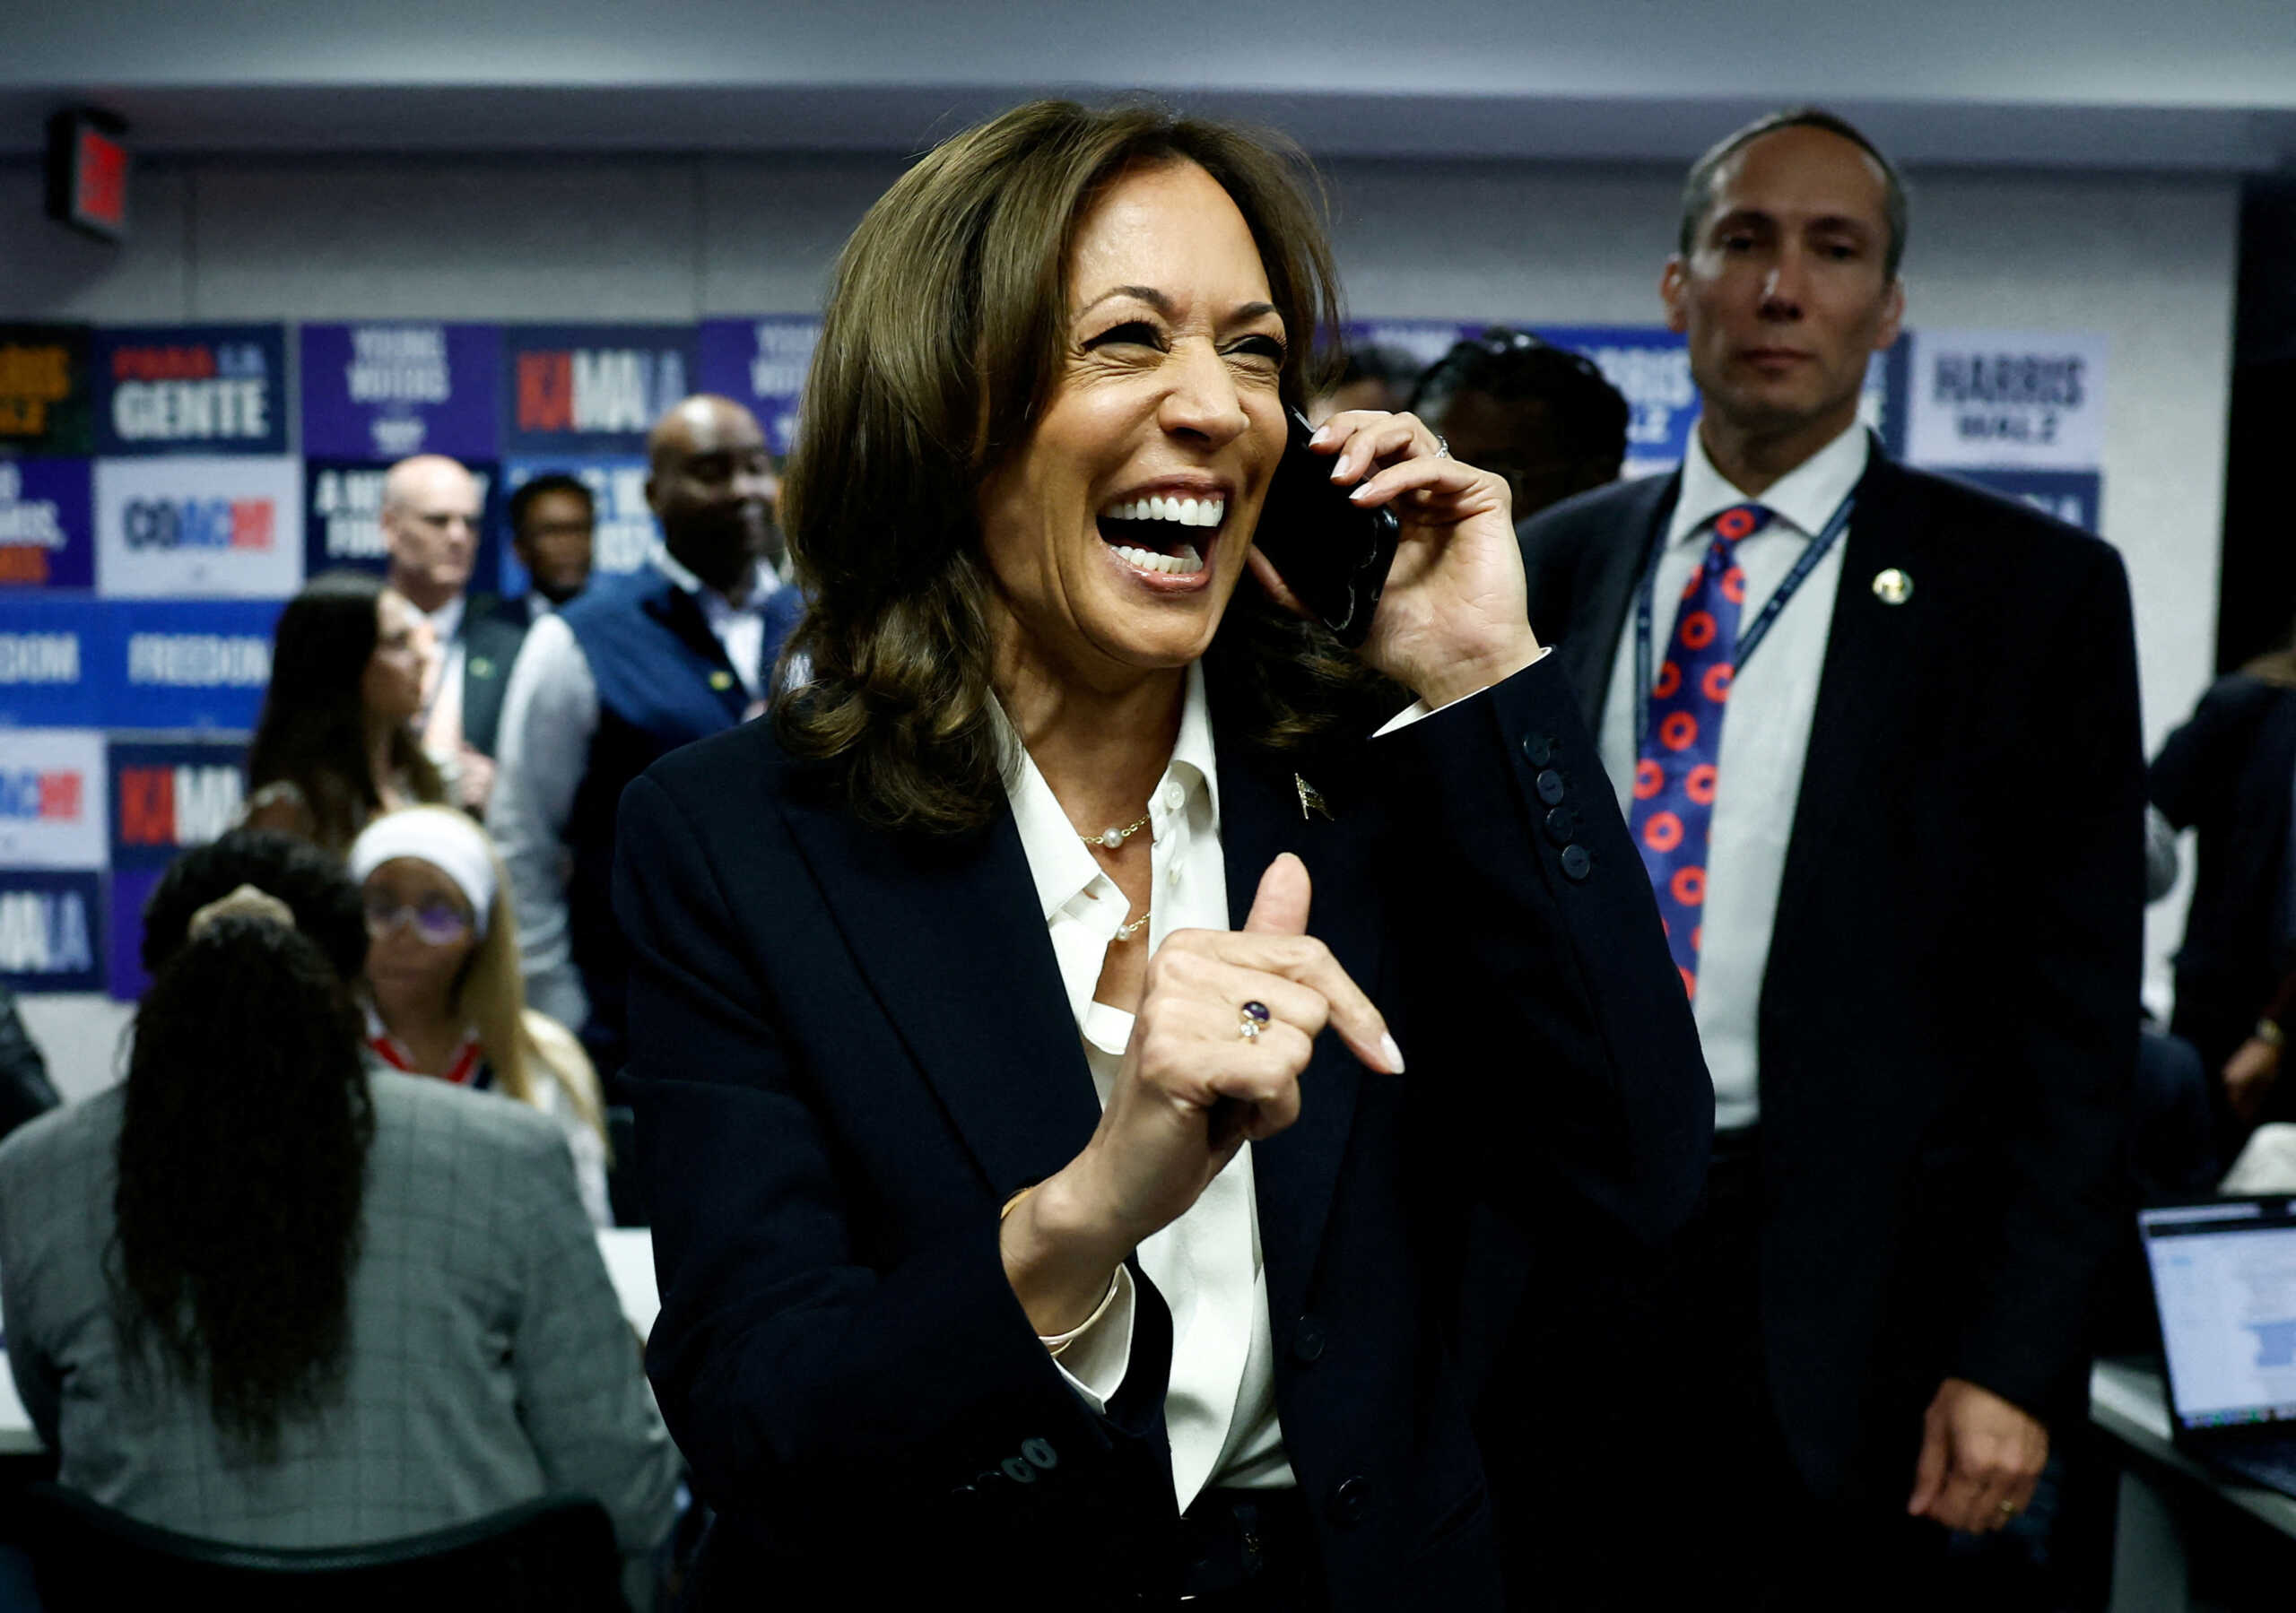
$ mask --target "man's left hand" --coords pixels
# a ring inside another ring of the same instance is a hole
[[[1997,1530],[2026,1508],[2048,1455],[2048,1432],[2041,1423],[2009,1401],[1966,1380],[1945,1379],[1924,1416],[1924,1435],[1908,1513],[1929,1517],[1952,1530],[1981,1535]]]
[[[496,771],[493,760],[466,743],[460,750],[456,791],[457,804],[474,814],[483,814],[492,788]]]

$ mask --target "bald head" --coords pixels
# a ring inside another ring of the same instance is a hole
[[[681,402],[657,422],[648,438],[648,501],[661,525],[665,543],[672,556],[715,590],[736,599],[745,597],[757,560],[778,560],[782,541],[772,519],[778,483],[762,430],[750,410],[726,397],[698,394]]]
[[[476,548],[482,499],[477,481],[461,464],[442,455],[422,455],[397,462],[386,474],[380,516],[392,585],[427,613],[439,609],[468,585]]]

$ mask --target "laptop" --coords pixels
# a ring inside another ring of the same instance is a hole
[[[2254,1483],[2296,1497],[2296,1199],[2271,1196],[2142,1210],[2139,1224],[2161,1325],[2174,1442],[2187,1453]]]

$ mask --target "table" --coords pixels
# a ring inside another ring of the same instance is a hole
[[[597,1244],[626,1317],[642,1340],[649,1331],[659,1305],[649,1231],[644,1228],[607,1228],[597,1232]],[[18,1396],[13,1376],[4,1368],[4,1357],[0,1357],[0,1456],[35,1454],[44,1449]]]
[[[2184,1531],[2179,1519],[2179,1504],[2196,1496],[2246,1514],[2284,1537],[2296,1541],[2296,1499],[2237,1480],[2193,1460],[2174,1445],[2163,1381],[2149,1360],[2117,1359],[2096,1362],[2091,1378],[2092,1425],[2143,1461],[2121,1463],[2111,1600],[2112,1613],[2182,1613],[2192,1605]]]

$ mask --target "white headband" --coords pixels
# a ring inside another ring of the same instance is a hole
[[[448,876],[473,908],[474,934],[483,941],[488,930],[488,917],[497,888],[491,845],[483,830],[462,812],[441,807],[411,807],[387,813],[374,820],[357,837],[348,854],[349,872],[361,883],[379,865],[397,858],[413,858],[429,863]]]

